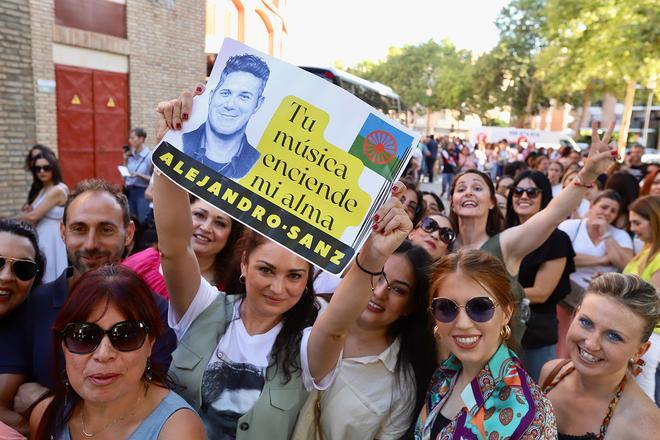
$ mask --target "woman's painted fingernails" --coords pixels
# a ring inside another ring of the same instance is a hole
[[[372,227],[373,230],[377,230],[378,228],[378,224],[373,224]]]
[[[373,217],[373,221],[376,222],[378,222],[380,220],[380,216],[377,214],[376,213]]]
[[[179,130],[181,129],[181,123],[176,123],[176,129]]]
[[[610,153],[612,157],[614,157],[618,156],[618,151],[616,150],[612,150]]]
[[[196,92],[200,92],[202,91],[202,87],[200,86],[199,86],[195,88]]]
[[[185,122],[185,120],[188,120],[188,113],[184,113],[182,114],[182,118]]]

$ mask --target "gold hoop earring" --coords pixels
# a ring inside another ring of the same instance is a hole
[[[246,279],[245,275],[241,274],[239,277],[239,281],[241,284],[245,284],[246,280]]]
[[[510,338],[511,334],[511,329],[509,325],[507,323],[502,329],[500,332],[500,336],[502,337],[503,341],[507,341]]]
[[[439,340],[440,338],[440,336],[438,334],[438,327],[436,324],[433,329],[433,334],[435,339]]]

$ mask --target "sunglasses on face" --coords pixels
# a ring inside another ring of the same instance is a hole
[[[37,173],[42,172],[50,172],[52,171],[52,167],[50,165],[38,166],[36,166],[36,165],[32,167],[33,172]]]
[[[435,231],[439,231],[439,237],[445,244],[450,245],[455,241],[456,235],[454,231],[450,228],[444,227],[440,227],[438,223],[430,217],[425,217],[421,222],[419,227],[425,232],[431,234],[435,232]]]
[[[38,269],[37,265],[34,261],[30,260],[15,259],[7,257],[0,256],[0,271],[2,271],[7,263],[9,263],[14,275],[21,281],[28,281],[32,279],[37,275]]]
[[[458,317],[459,309],[464,308],[469,318],[473,321],[479,323],[483,323],[489,321],[494,316],[495,308],[498,306],[488,297],[475,297],[467,301],[464,306],[457,305],[453,300],[446,298],[434,298],[431,304],[431,310],[436,320],[440,322],[447,323],[453,322]]]
[[[104,330],[96,324],[92,323],[71,323],[67,324],[60,334],[65,346],[71,353],[78,354],[88,354],[93,352],[97,349],[105,335],[107,335],[111,343],[116,350],[123,352],[128,352],[140,349],[144,343],[149,332],[148,326],[143,321],[123,321],[113,325],[110,329]]]
[[[530,199],[535,199],[541,194],[542,190],[539,188],[531,188],[533,187],[527,188],[515,187],[511,189],[514,197],[522,197],[522,196],[525,192]]]

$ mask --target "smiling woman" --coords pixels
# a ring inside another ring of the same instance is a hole
[[[660,411],[645,394],[633,378],[640,358],[649,348],[649,337],[660,319],[660,292],[636,276],[608,273],[598,277],[590,284],[568,331],[567,343],[570,359],[551,361],[544,366],[541,376],[543,387],[555,409],[560,440],[578,438],[587,440],[637,438],[655,438],[660,430]]]
[[[150,290],[138,276],[128,269],[111,265],[87,272],[76,283],[56,319],[53,328],[55,359],[64,359],[64,374],[59,375],[55,390],[35,407],[30,418],[30,429],[35,439],[68,440],[72,438],[92,437],[102,433],[109,438],[124,439],[156,439],[165,434],[177,438],[205,439],[204,427],[197,415],[180,397],[170,390],[164,371],[151,358],[154,342],[164,329],[159,313]]]
[[[554,439],[556,435],[555,421],[551,405],[522,367],[517,357],[506,345],[511,333],[510,323],[515,307],[509,277],[503,265],[498,259],[478,250],[466,250],[443,258],[435,265],[431,280],[431,309],[436,322],[434,333],[437,339],[451,351],[452,355],[440,365],[434,374],[416,427],[415,438],[421,440],[444,438],[473,438]]]

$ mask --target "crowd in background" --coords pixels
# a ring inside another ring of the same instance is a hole
[[[15,219],[0,220],[0,438],[75,439],[79,438],[346,439],[430,439],[463,438],[595,439],[652,438],[660,428],[660,292],[660,163],[642,163],[643,148],[634,145],[620,163],[610,143],[611,127],[601,138],[595,130],[589,150],[545,149],[507,143],[471,145],[457,137],[425,136],[391,195],[370,220],[373,232],[341,279],[320,272],[303,259],[245,227],[215,207],[193,197],[153,169],[144,129],[131,129],[124,157],[128,173],[123,188],[92,178],[69,188],[63,183],[58,157],[47,146],[35,145],[26,155],[26,169],[34,178],[25,205]],[[157,141],[191,111],[192,94],[158,104]]]

